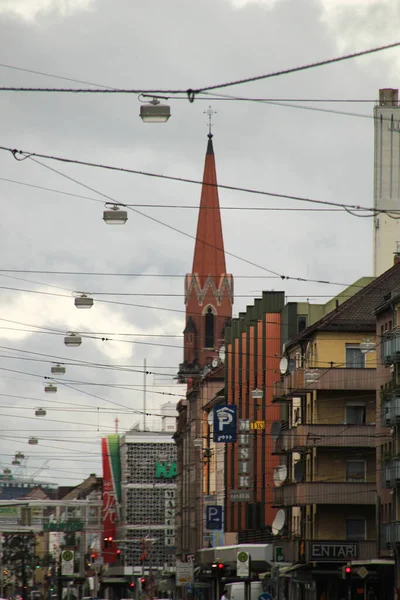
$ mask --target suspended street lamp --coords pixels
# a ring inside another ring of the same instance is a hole
[[[3,471],[4,475],[7,476],[11,474],[11,469],[9,468],[5,468]]]
[[[33,445],[37,445],[38,443],[38,438],[34,437],[30,437],[28,441],[28,444]]]
[[[56,363],[58,364],[53,364],[51,367],[51,373],[54,374],[65,374],[66,370],[65,366],[62,364]]]
[[[26,457],[25,456],[22,452],[17,452],[15,455],[15,459],[18,460],[22,460]]]
[[[46,416],[46,410],[42,408],[39,408],[35,410],[35,416]]]
[[[58,388],[57,387],[54,383],[47,383],[44,388],[44,391],[47,393],[56,393]]]
[[[69,347],[77,347],[81,345],[82,341],[82,340],[81,336],[75,333],[71,332],[69,332],[64,338],[64,344]]]
[[[121,225],[125,224],[128,219],[128,215],[126,210],[122,210],[118,204],[112,203],[106,203],[105,205],[106,209],[103,213],[103,219],[107,224],[114,225]]]
[[[76,308],[83,309],[90,309],[93,305],[94,301],[92,297],[86,294],[81,294],[76,297],[75,298],[74,303]]]
[[[12,461],[12,465],[14,466],[18,466],[22,463],[19,462],[21,461],[16,458],[15,457]]]
[[[171,115],[170,106],[168,105],[161,104],[159,100],[155,97],[148,103],[142,104],[140,108],[140,117],[144,123],[164,123],[168,121]]]

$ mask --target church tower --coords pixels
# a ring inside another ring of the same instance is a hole
[[[184,331],[184,361],[180,366],[179,372],[182,377],[198,373],[216,357],[223,342],[225,325],[229,323],[232,316],[233,294],[233,277],[226,273],[226,267],[214,153],[211,130],[208,138],[199,211],[192,272],[186,275],[185,285],[186,323]]]

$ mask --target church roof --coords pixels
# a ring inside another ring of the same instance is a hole
[[[212,135],[210,132],[208,139],[203,178],[203,182],[200,203],[196,239],[194,254],[192,273],[198,275],[202,285],[210,274],[216,278],[226,273],[226,268],[220,209],[219,202],[214,151],[213,146]]]

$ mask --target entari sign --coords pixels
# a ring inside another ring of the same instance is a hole
[[[176,477],[177,473],[177,462],[167,463],[157,462],[156,465],[155,478],[160,479],[160,478],[171,479]]]
[[[347,542],[310,542],[310,553],[309,560],[317,562],[342,562],[357,559],[358,557],[358,543],[356,542],[351,543]]]

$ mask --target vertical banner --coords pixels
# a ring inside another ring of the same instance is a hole
[[[105,564],[111,564],[116,562],[116,545],[114,541],[116,536],[116,523],[117,509],[121,499],[121,473],[120,450],[120,440],[119,435],[114,434],[102,439],[103,484],[103,556]]]

